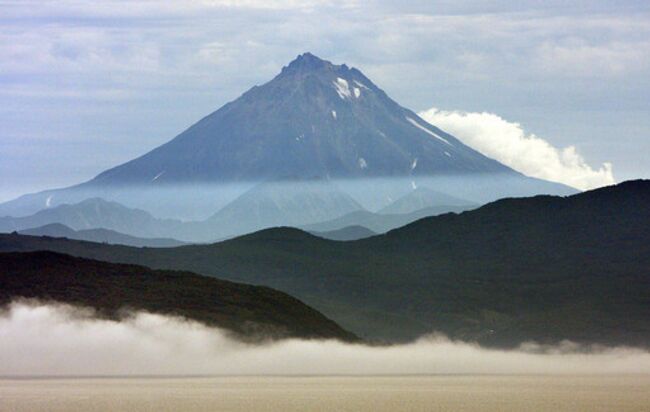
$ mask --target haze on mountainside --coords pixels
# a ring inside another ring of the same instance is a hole
[[[209,241],[279,225],[303,226],[330,221],[355,212],[410,213],[428,207],[453,207],[475,205],[506,196],[521,196],[541,193],[568,194],[576,192],[567,186],[527,177],[470,148],[451,135],[430,124],[394,101],[359,70],[331,63],[306,52],[296,58],[268,83],[251,88],[240,97],[207,116],[167,143],[133,160],[103,172],[93,179],[76,186],[27,195],[0,205],[0,216],[25,217],[66,203],[75,204],[95,197],[152,213],[154,217],[202,221],[191,228],[158,231],[152,235],[139,230],[136,225],[125,234],[141,237],[171,237],[186,241]],[[20,230],[38,226],[23,227],[13,222],[6,224]],[[105,222],[100,227],[120,231]],[[41,224],[65,223],[51,220]],[[391,203],[401,199],[400,204],[391,207]]]
[[[392,214],[384,210],[380,214],[364,210],[348,196],[341,194],[331,197],[329,202],[321,202],[324,188],[306,184],[292,183],[279,185],[279,189],[264,197],[243,196],[235,201],[207,220],[198,222],[184,222],[172,219],[158,219],[143,210],[133,209],[98,198],[87,199],[74,205],[65,204],[42,210],[32,215],[18,218],[0,217],[0,233],[18,232],[29,234],[139,246],[157,246],[181,244],[173,238],[189,242],[213,242],[267,227],[292,225],[316,232],[329,232],[353,226],[360,226],[380,234],[412,222],[423,217],[472,209],[478,205],[449,206],[446,201],[438,202],[438,197],[408,195],[395,201],[399,213]],[[352,211],[334,219],[326,219],[328,207],[338,207],[340,211],[348,210]],[[284,194],[289,186],[295,195],[289,198]],[[412,212],[406,212],[405,206],[416,210]],[[421,193],[419,188],[411,194]],[[304,224],[310,220],[318,223]]]

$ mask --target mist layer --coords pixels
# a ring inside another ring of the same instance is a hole
[[[62,305],[39,305],[32,303],[13,303],[0,318],[0,375],[9,376],[32,375],[64,375],[261,374],[297,375],[360,374],[601,374],[646,373],[650,370],[650,352],[630,348],[584,348],[568,343],[555,347],[541,347],[532,343],[511,351],[485,349],[473,344],[451,341],[441,336],[429,335],[409,344],[381,347],[342,343],[337,341],[287,340],[252,345],[240,342],[228,336],[227,332],[176,318],[137,312],[122,322],[98,320],[90,312]]]

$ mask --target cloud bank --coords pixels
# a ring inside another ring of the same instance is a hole
[[[495,114],[485,112],[479,113],[456,111],[446,111],[432,108],[418,114],[425,120],[457,137],[466,144],[485,155],[494,159],[528,176],[562,183],[583,190],[591,189],[615,183],[611,163],[604,163],[597,169],[592,168],[578,152],[574,145],[559,149],[553,146],[545,140],[533,134],[526,133],[519,123],[510,122]]]
[[[175,318],[139,313],[124,321],[118,322],[93,319],[91,313],[66,306],[14,303],[0,318],[0,375],[73,375],[250,374],[314,375],[339,374],[431,374],[472,373],[600,374],[645,373],[650,369],[650,353],[636,349],[616,348],[587,350],[568,344],[552,348],[542,348],[530,344],[515,351],[487,350],[471,344],[450,341],[442,337],[428,336],[409,344],[384,347],[373,347],[329,341],[290,340],[258,345],[245,344],[232,339],[223,331]]]

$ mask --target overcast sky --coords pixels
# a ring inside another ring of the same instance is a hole
[[[224,0],[170,0],[130,1],[122,0],[0,1],[0,200],[34,190],[77,183],[165,142],[202,117],[254,86],[267,81],[298,54],[308,50],[328,60],[357,67],[401,104],[418,112],[436,108],[436,120],[451,122],[464,118],[456,113],[474,113],[473,121],[500,119],[519,128],[523,137],[533,134],[559,153],[571,145],[592,178],[604,183],[612,176],[617,181],[650,175],[650,1],[610,1],[430,1]]]

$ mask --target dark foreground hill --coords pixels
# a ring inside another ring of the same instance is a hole
[[[5,305],[17,298],[37,299],[41,301],[65,303],[95,309],[100,317],[117,319],[125,315],[125,310],[140,310],[154,313],[179,316],[213,326],[224,328],[245,339],[256,339],[289,337],[355,340],[355,337],[315,310],[287,294],[265,287],[240,284],[197,275],[192,273],[154,270],[139,266],[107,263],[50,252],[32,252],[28,253],[0,253],[0,305]]]
[[[632,181],[568,197],[542,196],[498,201],[471,211],[426,218],[386,234],[352,242],[336,242],[318,238],[296,229],[282,228],[263,231],[213,245],[198,245],[167,249],[138,249],[15,235],[0,236],[0,250],[24,250],[49,249],[105,260],[140,263],[151,267],[182,269],[239,281],[270,286],[294,295],[356,333],[368,337],[392,341],[406,340],[436,330],[460,339],[475,340],[486,345],[509,346],[532,340],[550,344],[566,339],[584,343],[650,346],[650,181]]]

